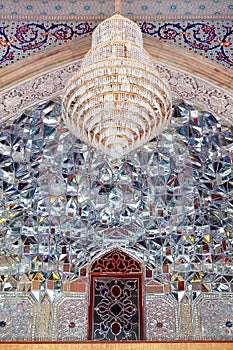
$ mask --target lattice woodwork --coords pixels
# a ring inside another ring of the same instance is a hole
[[[140,263],[128,255],[122,252],[117,249],[115,249],[103,255],[96,260],[94,262],[91,267],[91,272],[97,272],[102,273],[106,272],[119,273],[141,273],[142,269]]]

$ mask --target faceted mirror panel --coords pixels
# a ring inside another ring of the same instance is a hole
[[[88,275],[91,263],[96,256],[114,247],[122,248],[141,262],[145,276],[144,285],[145,305],[154,305],[152,312],[144,311],[146,315],[153,315],[155,320],[146,320],[147,339],[227,339],[231,333],[231,319],[228,312],[233,293],[232,235],[233,231],[233,139],[232,128],[210,113],[196,108],[183,101],[174,101],[172,123],[163,134],[138,150],[118,160],[101,154],[90,148],[71,135],[61,120],[61,108],[59,99],[41,104],[6,122],[2,123],[0,133],[0,281],[2,313],[6,316],[8,307],[3,298],[3,294],[18,298],[26,293],[38,304],[36,322],[25,321],[29,326],[28,335],[23,334],[22,339],[33,339],[68,340],[72,333],[81,340],[81,334],[70,331],[69,325],[80,322],[76,316],[67,320],[59,334],[55,332],[57,321],[49,316],[58,317],[54,309],[55,302],[65,294],[81,293],[79,298],[86,307],[82,320],[88,318],[88,299],[90,286]],[[207,301],[199,302],[205,293],[220,296],[229,294],[211,319],[204,315],[208,315]],[[118,337],[123,328],[119,321],[113,330],[109,325],[111,337]],[[11,340],[19,339],[21,333],[12,330],[5,335]],[[201,332],[198,325],[205,319],[219,326],[203,326]],[[2,328],[6,330],[13,324],[7,317],[2,320]],[[162,296],[166,296],[168,313],[162,313]],[[20,324],[20,313],[15,313],[15,324]],[[209,328],[217,330],[215,335],[207,332]],[[100,314],[95,321],[101,327]],[[115,283],[113,279],[103,283]],[[126,285],[126,277],[121,282]],[[221,320],[218,315],[221,310]]]

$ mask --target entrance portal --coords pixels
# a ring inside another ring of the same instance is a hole
[[[109,340],[115,341],[128,340],[143,340],[143,312],[142,277],[142,268],[139,262],[121,250],[114,249],[95,260],[91,265],[90,280],[90,293],[89,316],[89,339],[102,341]]]

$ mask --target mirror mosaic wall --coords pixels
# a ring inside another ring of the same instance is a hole
[[[233,266],[232,262],[233,208],[233,129],[206,111],[199,110],[184,101],[174,101],[172,123],[162,136],[120,160],[114,160],[91,149],[72,136],[62,123],[60,99],[38,105],[0,126],[0,225],[1,229],[0,288],[0,340],[41,340],[78,341],[90,338],[98,340],[126,340],[227,339],[233,339]],[[91,267],[99,260],[104,267],[92,271]],[[140,278],[132,268],[133,265],[141,267]],[[93,279],[92,273],[105,273]],[[90,332],[93,323],[99,326],[93,326],[97,331]]]

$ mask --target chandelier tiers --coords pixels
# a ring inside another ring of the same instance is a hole
[[[171,100],[169,87],[154,68],[152,58],[143,48],[143,42],[141,30],[134,22],[120,15],[116,14],[99,24],[92,35],[92,47],[83,60],[80,70],[68,81],[63,100],[63,118],[68,129],[81,140],[90,145],[115,158],[119,158],[149,141],[162,132],[171,116]]]

